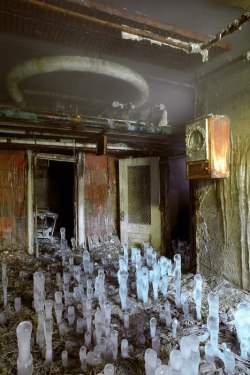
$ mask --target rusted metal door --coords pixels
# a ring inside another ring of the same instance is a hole
[[[155,250],[160,250],[161,246],[161,223],[159,187],[159,158],[130,158],[128,159],[123,159],[119,161],[119,178],[120,200],[120,225],[121,243],[131,246],[138,246],[145,242],[149,242]]]

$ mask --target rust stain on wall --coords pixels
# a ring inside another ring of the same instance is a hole
[[[25,221],[26,209],[25,178],[25,151],[4,150],[0,150],[0,239],[3,239],[6,232],[10,236],[12,242],[25,243]]]
[[[114,229],[116,230],[117,222],[116,212],[117,210],[117,190],[116,183],[117,185],[116,168],[117,161],[115,157],[97,156],[89,154],[85,156],[84,192],[85,196],[85,218],[86,235],[93,237],[103,237],[106,235],[111,234]]]

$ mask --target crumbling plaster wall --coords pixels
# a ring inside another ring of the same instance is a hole
[[[213,272],[220,274],[244,289],[249,290],[250,252],[250,62],[241,62],[235,66],[227,67],[221,72],[208,77],[197,83],[196,108],[196,117],[202,116],[211,113],[228,115],[230,119],[231,147],[230,164],[230,175],[228,179],[205,181],[198,180],[196,195],[197,201],[195,217],[196,221],[196,243],[198,271],[205,274]]]

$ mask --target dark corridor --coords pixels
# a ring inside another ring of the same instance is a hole
[[[61,226],[66,228],[66,236],[69,243],[71,238],[74,237],[74,170],[75,164],[71,162],[57,161],[49,161],[48,172],[48,194],[49,204],[50,210],[57,213],[58,217],[55,230],[55,235],[59,235]]]

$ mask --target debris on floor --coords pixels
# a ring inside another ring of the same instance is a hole
[[[115,375],[145,374],[145,350],[152,347],[152,343],[150,331],[150,321],[152,317],[156,318],[156,334],[160,343],[158,356],[163,364],[168,364],[170,352],[180,347],[180,339],[191,334],[202,336],[206,331],[208,308],[207,295],[212,291],[217,293],[219,297],[219,349],[224,342],[234,354],[236,362],[236,374],[250,374],[250,362],[242,359],[235,329],[234,312],[240,302],[250,302],[250,294],[229,284],[225,279],[215,276],[203,277],[202,292],[201,321],[196,321],[196,308],[193,296],[194,284],[194,274],[183,274],[181,278],[181,291],[184,292],[189,303],[190,319],[184,319],[182,307],[176,308],[175,299],[175,289],[173,277],[169,277],[167,296],[165,298],[160,291],[158,301],[154,302],[152,285],[150,285],[148,302],[146,306],[142,301],[137,299],[135,267],[130,265],[128,269],[128,287],[127,310],[129,314],[129,328],[124,327],[124,312],[121,308],[121,304],[117,274],[119,267],[119,259],[123,254],[123,250],[119,240],[116,236],[112,236],[99,243],[92,243],[89,249],[93,270],[88,276],[93,287],[99,268],[104,268],[106,298],[111,304],[111,330],[117,330],[119,347],[117,360],[113,362],[102,357],[96,367],[88,366],[86,370],[82,371],[79,356],[79,350],[85,344],[84,333],[76,333],[76,322],[77,318],[85,319],[85,333],[86,327],[86,317],[83,316],[81,302],[73,301],[76,317],[74,325],[69,325],[67,316],[68,306],[64,306],[63,315],[65,326],[65,334],[60,333],[53,308],[53,361],[49,366],[45,366],[45,353],[36,343],[36,334],[38,319],[33,303],[33,276],[36,271],[43,271],[45,275],[45,283],[46,299],[54,299],[54,295],[58,288],[56,277],[57,272],[63,274],[62,259],[60,240],[55,238],[51,241],[40,241],[39,246],[39,257],[31,256],[10,246],[5,248],[0,254],[0,262],[6,261],[8,282],[7,297],[7,307],[4,308],[3,284],[1,283],[0,292],[0,374],[16,374],[18,351],[16,329],[19,323],[23,321],[31,321],[33,329],[32,334],[32,351],[34,369],[33,374],[100,374],[106,363],[111,362],[115,365]],[[211,365],[205,359],[205,341],[200,343],[200,350],[201,358],[199,370],[200,375],[224,374],[224,364],[218,357]],[[64,261],[64,268],[69,267],[68,258],[73,256],[74,265],[82,267],[82,261],[83,249],[68,249]],[[178,323],[176,337],[173,337],[172,327],[166,326],[166,318],[164,314],[164,305],[168,301],[170,305],[171,317],[177,319]],[[128,340],[128,358],[122,358],[120,344],[123,338]],[[99,304],[98,298],[92,297],[92,318],[94,322],[95,312]],[[62,353],[65,349],[68,353],[68,361],[66,369],[62,364]],[[21,297],[21,311],[17,313],[14,306],[16,297]],[[76,281],[71,277],[70,286],[70,292],[76,285]],[[87,278],[85,274],[83,280],[85,290],[87,286]],[[92,339],[91,350],[95,347]]]

